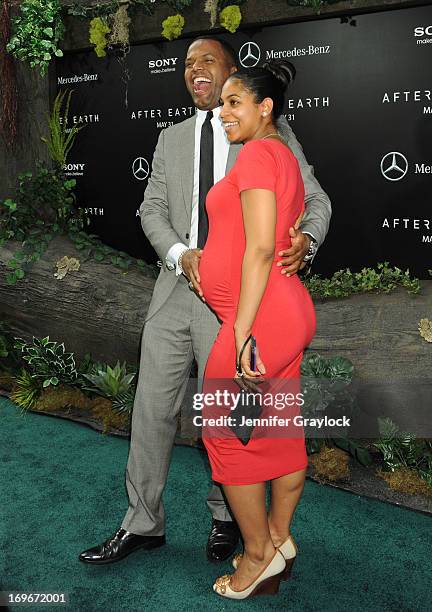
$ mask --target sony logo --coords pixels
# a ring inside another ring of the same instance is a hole
[[[170,66],[175,66],[178,60],[177,56],[176,58],[170,58],[154,60],[150,60],[149,63],[149,68],[158,68]]]
[[[76,171],[80,170],[83,171],[85,166],[85,164],[83,163],[68,163],[70,164],[65,164],[63,167],[64,170],[71,171]]]
[[[414,36],[416,37],[420,37],[425,35],[432,36],[432,25],[425,27],[416,27],[414,30]]]

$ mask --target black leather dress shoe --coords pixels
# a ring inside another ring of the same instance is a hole
[[[207,556],[209,561],[214,562],[220,562],[225,560],[234,553],[240,538],[240,531],[236,522],[232,521],[222,521],[214,519],[212,521],[212,525],[207,545]]]
[[[119,529],[112,538],[108,539],[102,544],[82,552],[79,556],[79,560],[85,563],[92,564],[106,564],[115,562],[124,558],[136,550],[141,549],[150,550],[161,546],[165,544],[165,535],[159,536],[144,536],[134,534],[123,529]]]

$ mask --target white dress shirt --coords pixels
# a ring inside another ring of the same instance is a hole
[[[182,271],[178,264],[179,257],[185,250],[190,249],[197,248],[199,204],[199,182],[201,130],[208,111],[203,111],[198,109],[195,130],[194,165],[194,174],[192,204],[191,223],[189,245],[187,246],[183,243],[176,243],[169,250],[166,256],[166,264],[168,269],[176,270],[176,275],[180,275]],[[229,150],[230,145],[220,119],[220,106],[213,110],[213,117],[211,121],[214,137],[214,184],[225,176]]]

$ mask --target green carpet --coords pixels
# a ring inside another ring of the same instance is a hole
[[[426,516],[307,481],[304,493],[295,517],[293,532],[300,548],[291,581],[283,584],[278,597],[260,597],[244,602],[232,602],[217,597],[211,590],[212,579],[230,570],[229,565],[215,566],[208,563],[204,551],[210,520],[205,501],[210,482],[210,475],[204,454],[194,448],[175,447],[165,498],[168,546],[149,552],[137,552],[122,562],[109,566],[93,567],[78,563],[77,556],[80,551],[105,539],[118,527],[126,509],[124,473],[128,450],[128,441],[101,435],[81,425],[44,416],[22,413],[9,401],[0,399],[0,539],[0,583],[3,591],[66,592],[69,597],[69,606],[49,606],[53,609],[67,608],[76,611],[106,610],[110,612],[137,611],[216,611],[228,609],[314,611],[418,611],[430,609],[431,586],[431,520]],[[46,606],[16,606],[10,609],[41,610]]]

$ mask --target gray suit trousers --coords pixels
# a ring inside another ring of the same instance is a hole
[[[138,383],[132,417],[131,441],[126,474],[126,483],[129,500],[129,507],[122,524],[123,528],[133,533],[143,535],[162,535],[165,531],[164,511],[162,497],[166,482],[180,410],[187,386],[194,357],[198,365],[198,379],[202,380],[208,356],[219,329],[219,323],[213,312],[189,289],[186,279],[181,275],[171,294],[161,307],[145,324],[143,332]],[[214,518],[221,520],[232,520],[224,502],[220,487],[214,485],[209,495],[207,502]]]

